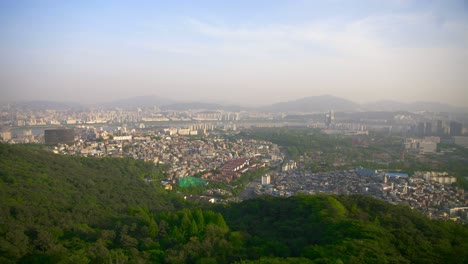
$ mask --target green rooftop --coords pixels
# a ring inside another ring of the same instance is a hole
[[[201,186],[206,185],[206,181],[202,179],[194,177],[184,177],[179,179],[179,186],[182,187],[199,186]]]

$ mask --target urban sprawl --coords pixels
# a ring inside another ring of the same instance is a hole
[[[158,182],[171,191],[185,178],[194,177],[201,179],[205,188],[203,195],[187,195],[186,198],[217,202],[236,201],[260,195],[289,196],[299,193],[315,194],[320,193],[370,195],[392,203],[403,203],[422,212],[432,218],[468,221],[468,209],[464,190],[453,186],[457,178],[442,171],[419,171],[411,175],[401,172],[394,172],[359,167],[346,170],[315,172],[305,170],[300,160],[293,160],[281,146],[268,141],[238,137],[239,132],[257,127],[307,127],[320,130],[323,134],[355,137],[352,142],[364,148],[367,144],[359,139],[374,131],[402,137],[401,147],[404,152],[419,156],[436,153],[438,144],[447,143],[468,148],[468,130],[461,123],[451,120],[445,116],[432,113],[420,113],[416,115],[395,114],[391,120],[374,118],[350,118],[341,120],[331,111],[312,115],[307,119],[294,119],[286,114],[251,112],[242,111],[237,112],[205,110],[163,111],[157,108],[137,108],[132,111],[119,109],[115,110],[83,110],[79,111],[59,110],[28,111],[8,106],[0,111],[1,138],[4,143],[45,143],[56,154],[102,157],[125,157],[144,160],[164,167],[165,179]],[[232,184],[244,174],[262,168],[269,168],[261,177],[247,184],[239,196],[233,196],[228,188],[237,188]],[[229,187],[225,189],[210,187],[210,183],[222,183]]]

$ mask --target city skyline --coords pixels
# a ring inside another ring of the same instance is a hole
[[[219,102],[246,105],[261,105],[327,94],[344,98],[359,103],[383,100],[411,101],[437,101],[459,106],[468,106],[468,76],[465,72],[468,67],[468,5],[466,1],[423,1],[401,0],[363,1],[352,2],[331,0],[327,1],[239,1],[231,3],[219,3],[215,1],[178,1],[167,3],[148,1],[72,1],[66,2],[44,1],[3,1],[0,5],[0,80],[3,101],[28,100],[73,101],[88,103],[98,103],[139,96],[152,95],[184,101]]]

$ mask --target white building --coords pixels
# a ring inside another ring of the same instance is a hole
[[[117,141],[132,140],[132,136],[130,135],[128,136],[115,136],[114,135],[113,140]]]
[[[290,162],[285,163],[282,167],[282,171],[287,171],[295,169],[297,166],[296,162],[292,160],[288,161]]]
[[[456,177],[450,176],[449,176],[447,172],[433,172],[435,171],[427,172],[421,172],[417,171],[419,172],[415,172],[414,176],[423,178],[428,181],[435,181],[444,184],[451,184],[455,182],[456,182]]]
[[[418,139],[410,138],[406,139],[404,145],[406,150],[412,150],[417,151],[422,154],[433,153],[437,152],[437,144],[440,143],[440,137],[426,137],[422,139]]]
[[[266,185],[270,184],[270,175],[265,175],[263,176],[262,177],[262,181],[261,179],[262,185]]]
[[[437,151],[437,143],[436,143],[429,141],[423,141],[419,143],[419,151],[421,154],[434,153]]]
[[[190,135],[190,131],[192,130],[189,129],[179,129],[178,132],[179,135]]]
[[[464,136],[455,136],[453,137],[454,141],[454,144],[467,148],[468,148],[468,137]]]

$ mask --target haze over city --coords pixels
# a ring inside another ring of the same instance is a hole
[[[272,103],[325,94],[338,96],[361,103],[380,100],[417,101],[438,101],[468,107],[468,6],[467,1],[415,1],[409,0],[347,1],[329,0],[325,1],[96,1],[1,1],[0,6],[0,82],[2,101],[35,100],[74,101],[88,103],[97,103],[137,96],[152,95],[188,101],[222,102],[249,105]]]

